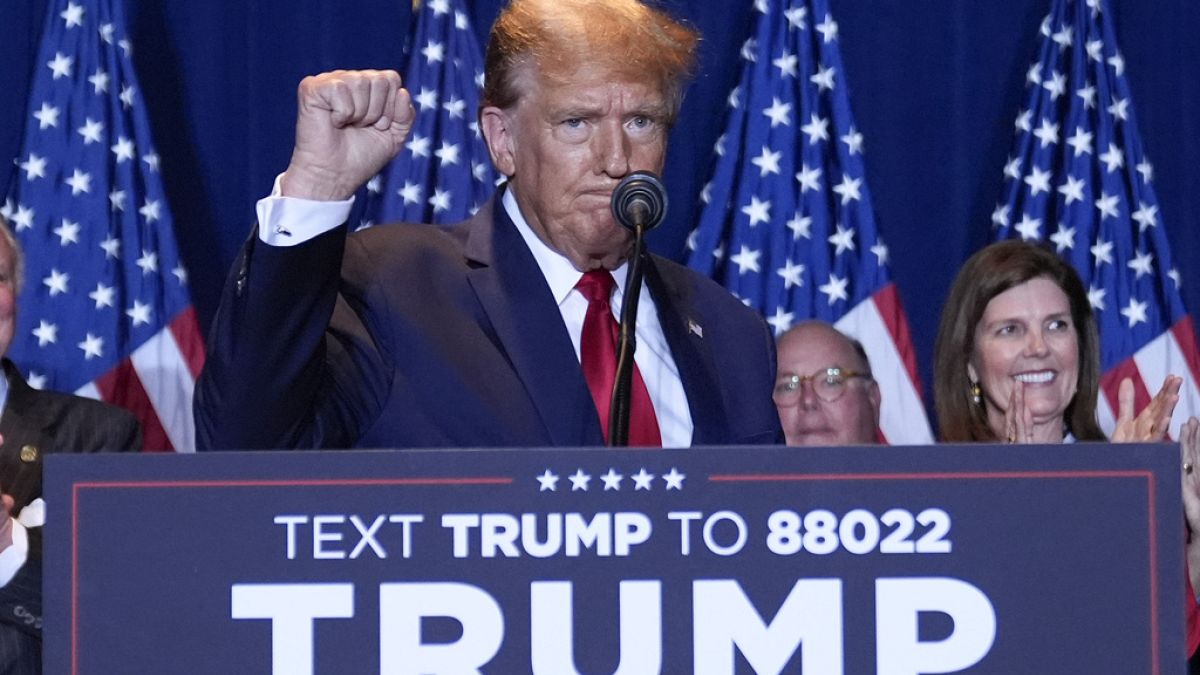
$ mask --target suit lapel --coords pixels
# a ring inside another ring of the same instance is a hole
[[[0,417],[0,433],[3,437],[0,454],[4,474],[3,489],[14,496],[18,509],[41,494],[41,459],[44,453],[51,450],[50,437],[44,432],[47,422],[39,412],[36,406],[34,393],[11,361],[3,358],[3,374],[8,380],[9,390],[3,413]],[[20,458],[21,450],[28,447],[35,450],[34,460]]]
[[[692,446],[729,443],[725,408],[721,398],[721,381],[709,344],[704,338],[705,317],[700,307],[693,307],[686,279],[672,273],[668,266],[658,264],[654,256],[648,256],[645,276],[646,282],[654,299],[660,321],[686,393],[693,423]]]
[[[498,194],[470,221],[464,252],[473,265],[468,278],[509,359],[535,406],[552,444],[562,446],[603,445],[598,416],[582,375],[569,336],[551,292],[532,254],[503,209]]]

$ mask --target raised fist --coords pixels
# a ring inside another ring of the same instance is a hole
[[[415,112],[408,92],[402,88],[400,75],[394,71],[346,71],[340,70],[304,78],[298,87],[298,110],[295,145],[291,161],[280,185],[284,196],[326,201],[347,199],[363,184],[380,171],[399,151],[414,122]]]

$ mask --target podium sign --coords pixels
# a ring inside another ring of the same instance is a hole
[[[1056,446],[947,446],[908,448],[706,448],[683,450],[494,450],[214,453],[195,456],[54,455],[47,457],[46,672],[79,675],[135,674],[563,673],[884,673],[1183,673],[1184,575],[1178,456],[1176,445],[1078,445]]]

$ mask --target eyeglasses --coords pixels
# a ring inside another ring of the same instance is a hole
[[[782,380],[775,386],[773,397],[776,404],[780,406],[794,406],[800,399],[804,382],[810,382],[814,393],[819,399],[827,403],[833,403],[843,396],[847,388],[848,381],[854,378],[861,378],[868,381],[873,378],[870,374],[830,367],[805,376],[792,375]]]

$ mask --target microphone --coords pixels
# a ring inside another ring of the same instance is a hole
[[[623,178],[613,191],[611,205],[613,216],[620,225],[634,233],[634,243],[629,262],[627,281],[624,291],[620,325],[616,347],[617,355],[616,372],[610,399],[609,432],[609,445],[616,447],[627,446],[629,441],[632,375],[636,345],[636,319],[643,274],[644,244],[643,233],[661,224],[666,212],[667,200],[664,186],[655,174],[639,170]]]
[[[645,171],[638,171],[630,174],[621,180],[612,195],[611,207],[614,217],[619,224],[627,229],[637,232],[640,225],[642,232],[652,229],[660,224],[665,217],[667,206],[667,198],[664,186],[655,174]]]

